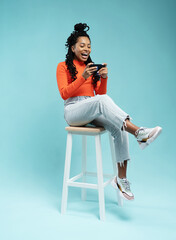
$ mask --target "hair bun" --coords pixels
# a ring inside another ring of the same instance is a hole
[[[81,32],[86,31],[86,33],[89,29],[89,26],[85,23],[79,23],[74,26],[74,30],[77,32]]]

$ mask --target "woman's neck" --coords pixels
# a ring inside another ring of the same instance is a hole
[[[74,58],[73,63],[81,65],[85,65],[85,62],[77,59],[75,59]]]

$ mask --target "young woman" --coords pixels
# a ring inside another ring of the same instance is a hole
[[[59,62],[57,69],[57,80],[58,86],[61,96],[64,100],[64,116],[67,123],[72,126],[82,126],[90,123],[96,126],[102,126],[112,134],[114,142],[118,171],[118,176],[113,179],[112,184],[116,189],[119,188],[122,197],[128,200],[133,200],[134,196],[131,191],[129,182],[126,177],[127,167],[127,163],[130,159],[129,153],[128,134],[129,133],[133,134],[142,149],[143,149],[156,139],[156,138],[161,132],[161,127],[149,128],[138,127],[132,123],[129,115],[116,105],[110,97],[106,95],[108,74],[107,64],[97,72],[97,66],[92,66],[93,63],[90,56],[91,50],[91,43],[90,38],[87,32],[90,28],[85,24],[79,23],[74,26],[74,30],[68,38],[66,44],[68,50],[65,62]]]

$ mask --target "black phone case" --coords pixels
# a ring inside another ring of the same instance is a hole
[[[94,67],[97,66],[98,67],[97,71],[98,71],[102,68],[106,66],[102,64],[93,64],[91,65],[90,66],[90,67]]]

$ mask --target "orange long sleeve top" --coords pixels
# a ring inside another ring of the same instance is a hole
[[[81,62],[77,60],[73,60],[74,65],[76,66],[76,70],[78,71],[76,80],[72,82],[71,76],[69,72],[69,70],[67,70],[67,66],[65,62],[61,62],[58,64],[56,73],[57,81],[58,86],[61,97],[65,100],[71,97],[80,96],[94,96],[98,94],[106,94],[107,90],[107,77],[106,79],[102,78],[97,83],[95,89],[92,83],[92,76],[88,77],[90,78],[84,79],[82,76],[83,71],[84,73],[85,66],[84,62]]]

